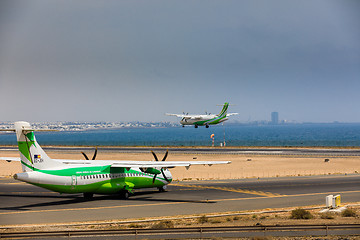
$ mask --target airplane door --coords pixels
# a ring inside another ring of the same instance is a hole
[[[77,184],[77,179],[76,175],[72,175],[71,180],[72,189],[73,187],[74,189]]]

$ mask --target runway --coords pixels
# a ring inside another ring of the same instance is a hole
[[[177,215],[202,214],[251,210],[271,208],[291,207],[315,205],[325,205],[325,197],[329,194],[341,194],[343,203],[360,201],[360,175],[348,175],[346,176],[321,176],[282,178],[226,180],[218,181],[193,181],[175,182],[169,185],[167,192],[160,193],[155,189],[139,190],[128,200],[121,200],[114,196],[95,195],[94,201],[83,201],[81,194],[72,195],[55,193],[27,184],[10,179],[0,178],[0,225],[29,224],[56,223],[90,221],[172,216]]]
[[[272,155],[309,156],[360,156],[360,148],[276,148],[268,147],[264,148],[250,147],[227,147],[223,148],[217,147],[199,147],[195,148],[179,147],[123,147],[119,146],[109,147],[104,147],[98,146],[98,150],[101,152],[133,153],[148,153],[152,150],[161,152],[165,152],[168,148],[171,153],[194,154],[231,154],[254,155]],[[90,147],[80,146],[76,147],[62,146],[43,146],[44,151],[59,151],[74,152],[78,153],[82,151],[91,151],[96,147]],[[0,151],[18,151],[18,146],[0,146]]]

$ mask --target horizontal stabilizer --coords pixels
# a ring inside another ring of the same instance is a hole
[[[0,160],[4,160],[9,162],[14,161],[21,161],[20,158],[21,157],[0,157]]]
[[[29,131],[44,132],[58,131],[60,130],[50,129],[42,129],[26,128],[22,128],[23,131]],[[0,129],[0,131],[7,132],[16,132],[16,129]]]
[[[102,166],[107,165],[111,165],[111,167],[118,168],[165,168],[182,167],[180,166],[188,167],[192,165],[209,165],[209,166],[217,164],[228,164],[232,161],[165,161],[137,161],[115,160],[99,160],[95,161],[81,160],[54,159],[53,160],[61,162],[65,164],[76,164],[97,165]]]

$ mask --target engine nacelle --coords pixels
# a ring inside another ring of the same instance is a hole
[[[141,171],[145,173],[154,174],[161,174],[161,171],[157,169],[153,168],[145,168],[147,169],[143,168],[140,168]]]

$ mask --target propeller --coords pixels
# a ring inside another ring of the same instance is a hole
[[[97,148],[96,146],[94,154],[92,158],[92,160],[95,160],[97,153]],[[88,156],[83,152],[81,152],[87,161],[88,160],[89,160]]]
[[[167,182],[170,182],[167,178],[162,168],[160,170],[164,178]],[[168,155],[168,150],[167,150],[162,160],[160,161],[165,161]],[[153,155],[155,159],[155,161],[159,161],[156,155],[152,150],[151,152]],[[154,174],[153,183],[154,184],[157,174]]]

